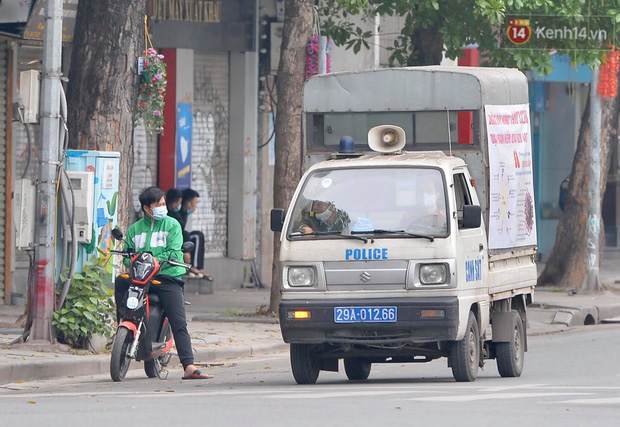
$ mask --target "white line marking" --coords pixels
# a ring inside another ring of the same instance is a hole
[[[416,398],[411,398],[406,400],[415,401],[440,402],[465,402],[495,399],[506,399],[531,398],[561,396],[582,395],[592,395],[592,393],[503,393],[501,394],[468,395],[462,396],[440,396]]]
[[[405,390],[401,391],[386,391],[370,390],[368,391],[345,391],[339,392],[317,393],[311,393],[290,395],[264,396],[268,398],[287,399],[319,399],[328,398],[351,397],[370,396],[387,395],[400,394],[429,393],[440,393],[437,392]]]
[[[563,401],[551,402],[548,403],[574,404],[598,405],[609,404],[620,404],[620,397],[616,397],[614,398],[605,398],[583,399],[579,399]]]

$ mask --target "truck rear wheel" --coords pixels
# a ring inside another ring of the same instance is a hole
[[[368,360],[361,358],[350,358],[346,357],[348,358],[344,358],[344,365],[346,374],[349,380],[366,380],[370,373],[372,364]]]
[[[453,343],[450,353],[450,363],[454,377],[457,382],[474,382],[477,376],[480,360],[480,337],[478,324],[473,312],[470,312],[468,320],[466,333],[463,339]]]
[[[511,310],[512,330],[512,338],[510,342],[506,342],[496,343],[496,357],[498,369],[501,377],[518,377],[522,374],[524,359],[524,333],[525,329],[520,314],[515,310]]]
[[[305,344],[290,344],[290,358],[292,370],[295,381],[299,384],[314,384],[318,377],[320,370],[319,361],[315,353],[315,348],[313,345]]]

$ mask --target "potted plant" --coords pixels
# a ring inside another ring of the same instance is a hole
[[[111,283],[111,277],[106,267],[107,258],[101,253],[99,258],[84,263],[84,271],[74,275],[71,285],[62,308],[54,313],[53,325],[56,329],[58,341],[79,349],[90,349],[92,337],[98,335],[109,338],[113,331],[112,327],[115,320],[115,306],[113,298],[113,290],[108,288],[104,283]],[[60,275],[61,280],[66,282],[66,276]],[[58,294],[63,290],[58,286]]]

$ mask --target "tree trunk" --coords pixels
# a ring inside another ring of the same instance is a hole
[[[68,89],[68,108],[69,148],[120,152],[118,211],[118,224],[122,229],[126,229],[132,216],[131,189],[131,171],[133,163],[133,130],[138,81],[137,70],[137,60],[144,48],[144,18],[146,7],[146,0],[99,0],[79,2],[77,13]]]
[[[588,180],[589,158],[589,112],[590,98],[588,97],[581,124],[566,199],[565,209],[558,224],[555,243],[545,267],[538,279],[538,286],[555,286],[565,288],[579,289],[582,285],[586,274],[586,241],[588,210]],[[601,195],[605,191],[608,173],[611,160],[612,144],[617,143],[618,115],[618,98],[602,100],[601,171]]]
[[[277,77],[277,110],[275,126],[275,161],[274,184],[274,208],[288,208],[293,195],[302,173],[302,126],[301,122],[302,114],[302,92],[305,76],[306,46],[312,34],[314,0],[285,0],[285,15],[281,48],[281,53]],[[280,233],[274,233],[274,253],[272,269],[272,282],[270,302],[270,311],[277,312],[281,297],[280,290],[280,271],[279,267]]]
[[[412,54],[407,63],[407,66],[415,66],[438,65],[441,63],[443,50],[443,38],[439,31],[444,24],[441,20],[426,28],[420,28],[416,29],[411,37],[412,49]]]

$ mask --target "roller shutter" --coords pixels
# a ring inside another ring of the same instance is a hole
[[[205,257],[219,257],[226,256],[227,246],[228,168],[229,93],[229,53],[210,53],[195,51],[194,57],[193,131],[192,136],[192,188],[200,193],[200,203],[197,212],[191,215],[187,230],[199,230],[205,234]]]

